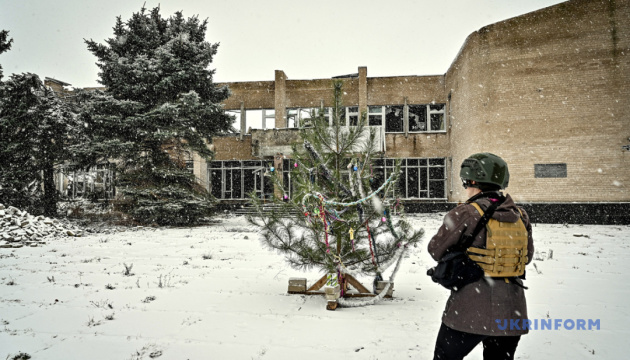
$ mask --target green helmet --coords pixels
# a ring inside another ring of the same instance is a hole
[[[464,180],[472,180],[478,183],[481,183],[479,187],[484,187],[484,184],[488,184],[491,187],[499,186],[499,189],[504,189],[508,186],[509,180],[509,173],[507,164],[503,159],[496,155],[489,153],[478,153],[470,156],[462,162],[460,173],[460,177]]]

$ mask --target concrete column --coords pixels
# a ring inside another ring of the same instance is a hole
[[[403,123],[405,138],[409,137],[408,136],[409,122],[409,110],[408,101],[407,97],[404,97],[403,116]],[[428,123],[430,123],[430,120],[428,120]]]
[[[240,140],[242,140],[246,131],[246,111],[245,106],[243,101],[241,101],[240,112]]]
[[[275,128],[283,128],[287,127],[286,112],[286,74],[281,70],[275,70]]]
[[[358,68],[359,78],[359,112],[360,116],[363,112],[367,112],[367,67],[363,66]]]

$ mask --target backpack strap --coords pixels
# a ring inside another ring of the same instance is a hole
[[[472,202],[474,203],[470,203],[480,214],[482,216],[484,215],[484,211],[481,208],[478,203]]]
[[[480,212],[481,216],[480,220],[473,231],[470,235],[463,235],[455,246],[458,249],[464,251],[469,248],[472,244],[477,235],[483,227],[485,227],[495,210],[499,205],[502,201],[498,201],[492,203],[484,213],[483,211],[477,203],[469,203],[472,205]]]

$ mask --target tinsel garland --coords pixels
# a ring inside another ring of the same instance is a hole
[[[337,299],[338,306],[347,307],[358,307],[372,305],[382,300],[389,290],[391,286],[400,267],[401,262],[403,257],[406,250],[406,246],[401,246],[397,260],[396,265],[389,279],[388,283],[382,291],[377,296],[370,298],[366,300],[358,301],[352,301],[342,298]]]
[[[305,210],[306,208],[305,201],[310,197],[316,197],[321,199],[324,204],[329,205],[348,207],[359,205],[365,202],[373,197],[382,191],[394,178],[396,174],[392,174],[381,186],[369,195],[361,199],[351,202],[346,202],[348,203],[334,201],[325,199],[322,194],[318,193],[312,194],[313,193],[308,193],[303,197],[302,201],[302,205]]]
[[[310,216],[306,203],[310,197],[315,197],[319,199],[320,203],[319,208],[320,216],[324,224],[324,229],[326,236],[326,241],[327,253],[330,253],[328,239],[328,227],[326,215],[334,221],[343,221],[335,209],[331,211],[325,209],[324,205],[346,207],[340,213],[345,212],[349,207],[357,206],[361,225],[363,222],[363,217],[362,204],[369,200],[382,191],[388,186],[395,177],[396,173],[392,173],[388,179],[376,190],[366,196],[360,176],[358,172],[356,172],[357,179],[356,183],[361,199],[351,202],[340,202],[326,199],[322,193],[307,193],[302,199],[302,206],[304,213],[310,220]],[[401,243],[399,235],[395,232],[392,223],[390,213],[386,211],[384,215],[386,219],[386,224],[389,229],[398,242],[399,249],[397,255],[392,256],[386,264],[378,264],[375,254],[375,241],[369,228],[369,224],[365,223],[368,234],[368,239],[372,262],[375,266],[377,270],[377,277],[374,281],[382,279],[381,275],[381,271],[389,268],[394,261],[396,261],[396,265],[390,277],[389,282],[380,293],[380,294],[370,299],[361,301],[349,301],[341,297],[338,301],[339,305],[345,307],[355,307],[371,305],[382,300],[389,290],[400,267],[401,262],[407,247]],[[357,196],[354,190],[355,184],[352,177],[352,170],[349,175],[350,179],[351,191],[344,184],[336,182],[325,164],[320,164],[318,168],[325,179],[332,183],[336,183],[339,187],[345,196]],[[308,141],[304,140],[304,147],[315,161],[321,161],[321,156]],[[344,266],[340,257],[336,256],[338,262],[337,271],[339,279],[345,274],[352,274],[352,272]],[[314,169],[310,169],[311,175]]]
[[[310,143],[306,140],[304,140],[304,146],[311,156],[316,162],[320,162],[322,158],[321,156]],[[319,164],[320,173],[323,175],[326,180],[332,183],[335,183],[334,179],[329,170],[324,164]],[[345,196],[351,196],[352,194],[350,190],[342,183],[337,184]]]

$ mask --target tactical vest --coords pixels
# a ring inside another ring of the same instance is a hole
[[[502,222],[491,218],[486,225],[487,235],[485,249],[473,247],[469,247],[467,251],[469,257],[477,263],[485,271],[485,276],[494,277],[513,277],[523,275],[528,258],[528,232],[521,218],[516,223]],[[483,217],[484,212],[477,203],[471,203]]]

